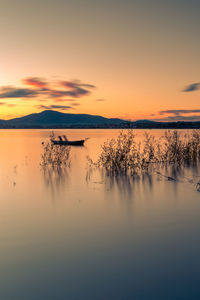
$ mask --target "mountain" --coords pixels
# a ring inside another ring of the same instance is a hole
[[[145,129],[200,129],[200,122],[186,122],[182,121],[174,122],[157,122],[149,120],[138,120],[133,122],[121,119],[113,118],[107,118],[100,116],[96,115],[82,114],[76,114],[62,113],[57,111],[47,110],[40,113],[36,113],[28,115],[23,117],[7,120],[0,120],[0,128],[122,128]]]
[[[158,123],[156,122],[151,120],[147,120],[146,119],[142,120],[138,120],[134,122],[136,125],[145,125],[143,124],[148,125],[152,125]]]
[[[1,119],[0,120],[0,125],[2,125],[6,123],[6,121]]]
[[[38,128],[62,127],[60,128],[69,127],[80,127],[90,126],[111,125],[120,124],[126,122],[120,119],[114,118],[105,118],[101,116],[96,115],[82,114],[78,114],[62,113],[57,111],[47,110],[40,113],[36,113],[32,114],[22,117],[4,121],[4,126],[12,128]]]

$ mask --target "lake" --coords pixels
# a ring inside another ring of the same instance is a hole
[[[71,147],[71,166],[58,172],[45,171],[40,165],[42,147],[41,143],[49,137],[50,130],[0,130],[0,137],[0,265],[0,299],[5,300],[111,300],[133,300],[169,300],[200,299],[199,275],[200,271],[200,194],[196,189],[194,181],[200,176],[199,168],[187,168],[179,170],[170,169],[170,176],[176,174],[178,180],[170,180],[166,177],[153,174],[135,178],[106,176],[98,170],[90,171],[87,166],[87,156],[97,159],[103,141],[118,136],[119,130],[87,130],[53,130],[57,134],[66,134],[69,139],[90,138],[83,147]],[[163,135],[163,130],[151,130],[150,133],[159,136]],[[137,130],[139,139],[145,131]]]

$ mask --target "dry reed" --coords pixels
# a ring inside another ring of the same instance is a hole
[[[116,139],[107,140],[101,147],[101,152],[98,160],[94,163],[89,157],[88,159],[90,166],[95,166],[103,169],[112,174],[137,174],[143,172],[148,172],[163,164],[167,165],[174,164],[178,166],[185,165],[197,165],[200,159],[200,130],[194,130],[191,132],[181,133],[175,130],[167,130],[162,137],[158,139],[147,133],[145,133],[144,138],[141,142],[136,142],[133,130],[129,130],[127,131],[121,131]]]
[[[68,145],[67,147],[62,145],[54,145],[51,140],[55,138],[53,131],[50,136],[50,140],[46,141],[42,143],[43,149],[43,151],[41,155],[41,166],[46,167],[44,166],[58,167],[69,166],[70,164],[70,148]]]

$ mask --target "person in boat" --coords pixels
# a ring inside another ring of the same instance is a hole
[[[67,135],[63,135],[64,140],[67,141],[68,141],[67,137],[65,136]]]

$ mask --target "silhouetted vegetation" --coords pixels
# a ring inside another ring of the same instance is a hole
[[[88,159],[91,166],[95,166],[103,169],[112,174],[137,174],[143,172],[148,172],[153,170],[160,165],[169,165],[174,164],[178,166],[187,165],[197,165],[200,158],[200,130],[195,130],[183,134],[175,130],[173,131],[166,131],[163,137],[157,139],[153,136],[147,133],[146,132],[144,138],[141,142],[137,142],[133,130],[129,130],[125,132],[121,131],[118,137],[115,139],[108,140],[101,146],[102,150],[98,159],[95,163],[89,157]]]
[[[68,145],[67,147],[62,145],[55,145],[50,141],[55,138],[53,131],[50,136],[50,140],[46,141],[42,143],[43,149],[43,151],[41,155],[41,166],[45,167],[46,166],[56,167],[69,166],[70,164],[70,149],[71,149]]]

